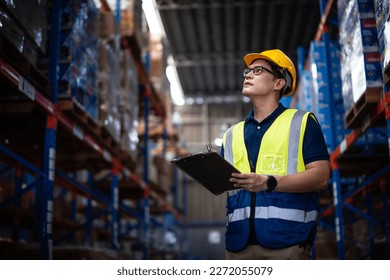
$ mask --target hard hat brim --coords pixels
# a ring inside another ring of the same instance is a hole
[[[265,60],[270,61],[276,65],[278,65],[278,63],[274,61],[274,60],[267,56],[257,53],[251,53],[246,55],[245,55],[243,59],[248,67],[256,60],[261,59]]]

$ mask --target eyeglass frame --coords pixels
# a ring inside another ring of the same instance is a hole
[[[265,71],[277,77],[279,76],[274,72],[273,71],[266,68],[267,67],[260,66],[256,66],[252,68],[245,68],[243,71],[243,76],[246,77],[250,72],[253,72],[253,73],[253,75],[257,76],[261,75],[262,72]],[[255,72],[252,71],[256,70],[254,69],[260,69],[260,71],[257,75]]]

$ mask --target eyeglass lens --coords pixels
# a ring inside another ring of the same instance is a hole
[[[262,66],[257,66],[253,68],[246,68],[243,72],[243,76],[245,77],[252,71],[254,75],[259,75],[264,71],[266,71],[272,74],[274,74],[273,72],[267,69]]]

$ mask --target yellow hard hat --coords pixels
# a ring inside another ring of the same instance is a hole
[[[289,57],[279,49],[274,49],[270,50],[264,51],[260,53],[251,53],[244,56],[243,59],[248,67],[254,61],[258,59],[263,59],[269,61],[279,68],[277,69],[281,76],[286,80],[286,84],[283,90],[282,96],[287,96],[292,95],[295,89],[296,85],[296,71],[293,63]]]

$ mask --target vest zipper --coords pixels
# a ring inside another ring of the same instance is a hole
[[[250,236],[249,239],[251,243],[255,241],[256,240],[255,227],[255,216],[256,198],[256,193],[251,191],[250,213],[250,226],[249,231],[250,229],[249,236]],[[256,172],[255,167],[250,159],[250,166],[251,172]]]

